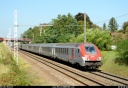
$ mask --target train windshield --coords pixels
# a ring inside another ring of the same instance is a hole
[[[95,46],[85,46],[85,49],[87,53],[96,53],[96,51],[94,47]]]

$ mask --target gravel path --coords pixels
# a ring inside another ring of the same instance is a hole
[[[19,53],[20,56],[25,60],[26,60],[27,64],[29,64],[31,66],[31,70],[35,72],[39,77],[40,78],[44,80],[46,84],[46,87],[47,86],[81,86],[83,85],[74,80],[69,77],[68,77],[61,73],[56,71],[56,70],[53,69],[35,60],[34,60],[31,58],[22,54],[23,53]],[[45,84],[43,85],[44,87],[45,85]]]

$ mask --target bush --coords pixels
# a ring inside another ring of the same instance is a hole
[[[102,50],[110,50],[110,46],[111,44],[110,45],[111,41],[110,33],[108,31],[96,29],[87,29],[86,35],[87,33],[86,37],[86,41],[89,42],[93,43],[98,46],[99,49]],[[83,42],[84,40],[84,34],[79,35],[76,39],[76,42]]]
[[[123,64],[128,65],[128,40],[122,40],[121,42],[117,44],[117,53],[118,51],[117,57],[115,61],[120,64]]]

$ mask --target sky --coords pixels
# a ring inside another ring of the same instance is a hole
[[[18,29],[18,36],[20,37],[21,34],[25,32],[28,28],[32,27],[37,26],[41,23],[48,23],[52,21],[52,19],[56,18],[59,14],[62,15],[66,15],[69,13],[74,16],[80,12],[81,13],[85,13],[89,16],[91,21],[101,27],[102,27],[103,23],[104,23],[108,24],[109,20],[111,17],[115,17],[117,22],[121,29],[122,24],[127,21],[128,21],[128,0],[0,0],[0,37],[7,37],[7,35],[10,28],[11,33],[11,37],[13,37],[14,33],[14,11],[17,10],[17,19],[18,25],[28,25],[26,26],[19,26]],[[122,16],[123,15],[125,16]],[[119,17],[120,16],[122,17]],[[108,21],[105,21],[106,20]]]

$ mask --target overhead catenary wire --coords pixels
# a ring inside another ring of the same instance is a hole
[[[120,16],[114,17],[115,19],[118,18],[123,17],[127,15],[128,15],[128,13],[124,14]],[[109,21],[111,19],[107,19],[99,22],[96,22],[96,24],[102,23],[106,21]]]

